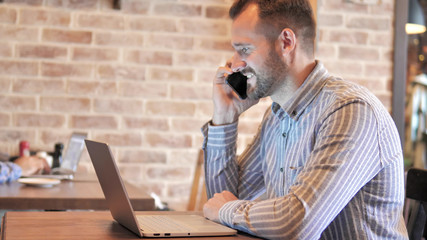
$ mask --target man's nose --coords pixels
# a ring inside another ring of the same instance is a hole
[[[233,72],[237,72],[241,71],[247,66],[246,62],[241,59],[237,56],[234,56],[232,60],[231,67],[231,68]]]

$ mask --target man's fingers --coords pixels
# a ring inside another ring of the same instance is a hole
[[[214,81],[215,84],[224,84],[226,76],[232,73],[231,69],[226,67],[219,67],[216,73]]]

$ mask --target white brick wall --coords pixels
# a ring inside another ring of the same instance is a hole
[[[177,0],[173,1],[137,0],[124,0],[122,10],[112,10],[111,1],[103,0],[76,1],[60,0],[6,0],[0,6],[0,151],[17,154],[19,140],[29,140],[32,149],[51,150],[56,141],[65,142],[72,131],[87,131],[90,139],[110,142],[119,162],[120,169],[125,179],[158,194],[173,208],[180,210],[185,209],[190,189],[193,168],[202,139],[199,129],[204,122],[209,120],[212,112],[211,93],[211,79],[218,65],[222,65],[232,54],[230,46],[230,22],[226,16],[231,0]],[[386,107],[391,108],[392,50],[394,1],[384,0],[376,4],[362,4],[341,0],[318,0],[318,33],[317,55],[333,73],[367,86],[382,100]],[[251,140],[265,109],[271,101],[267,100],[245,113],[240,125],[239,152]],[[84,152],[81,167],[91,169],[88,154]]]

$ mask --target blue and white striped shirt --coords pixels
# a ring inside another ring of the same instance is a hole
[[[5,182],[9,182],[17,180],[21,175],[22,174],[22,170],[20,166],[11,162],[0,162],[0,184],[4,183]]]
[[[215,193],[225,190],[230,191],[241,199],[227,203],[219,211],[221,223],[258,236],[274,239],[408,239],[407,233],[402,214],[404,199],[404,173],[402,152],[399,137],[394,123],[389,114],[378,99],[363,87],[330,75],[321,63],[317,62],[316,67],[291,99],[282,107],[275,103],[267,111],[258,132],[253,141],[237,160],[236,153],[237,123],[224,126],[212,126],[208,123],[202,128],[205,138],[204,142],[206,181],[209,199]],[[249,201],[262,191],[266,191],[267,200],[257,201]]]

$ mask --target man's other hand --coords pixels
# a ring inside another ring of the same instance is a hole
[[[219,216],[219,211],[222,206],[226,203],[230,201],[238,200],[238,199],[235,195],[228,191],[224,191],[220,193],[215,193],[213,197],[207,201],[203,208],[203,212],[205,217],[213,221],[220,223]]]

